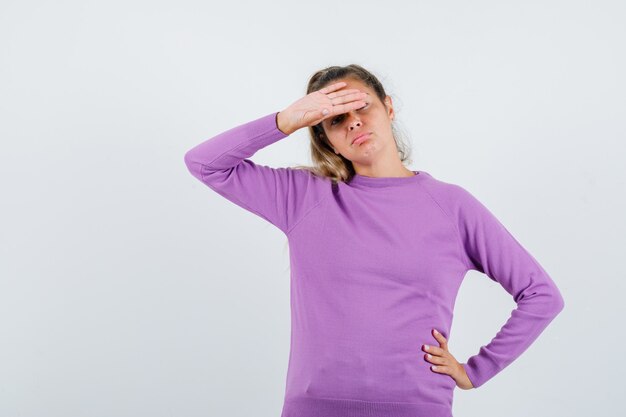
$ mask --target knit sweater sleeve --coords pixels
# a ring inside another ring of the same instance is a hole
[[[517,306],[501,329],[489,343],[481,347],[476,355],[470,357],[463,365],[470,380],[475,388],[480,387],[520,356],[538,337],[549,324],[564,308],[564,301],[557,286],[546,271],[538,262],[485,206],[469,192],[455,184],[456,194],[455,217],[462,244],[462,254],[469,270],[477,270],[500,284],[513,298]]]
[[[288,136],[277,127],[277,111],[264,116],[232,128],[204,141],[186,152],[184,159],[186,165],[191,174],[214,191],[235,204],[263,218],[287,234],[307,212],[319,202],[323,194],[324,182],[322,178],[314,175],[307,170],[287,167],[276,168],[255,163],[249,158],[259,150]]]

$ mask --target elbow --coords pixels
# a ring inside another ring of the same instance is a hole
[[[550,291],[544,294],[547,296],[543,299],[544,307],[543,311],[545,315],[552,319],[559,315],[564,308],[565,304],[564,299],[561,293],[557,287],[553,285]]]
[[[547,303],[546,307],[546,311],[551,317],[553,319],[562,312],[565,306],[564,298],[559,288],[554,280],[550,276],[546,274],[545,277],[545,284],[541,287],[543,287],[543,291],[547,297],[544,301]]]
[[[516,302],[523,304],[526,304],[536,317],[542,317],[547,320],[553,320],[564,308],[565,304],[564,299],[559,289],[553,281],[550,279],[528,291],[524,291]]]
[[[189,172],[195,177],[202,180],[202,170],[203,166],[201,162],[195,157],[194,151],[193,149],[186,152],[184,156],[184,162]]]
[[[557,290],[556,290],[553,297],[552,303],[554,316],[556,316],[561,313],[561,312],[564,308],[565,304],[564,299],[561,293]]]
[[[193,150],[192,148],[192,150],[188,150],[184,155],[184,162],[187,167],[191,170],[192,166],[194,165],[195,161]]]
[[[185,165],[190,173],[199,180],[207,185],[212,184],[217,184],[225,180],[232,171],[234,167],[218,167],[216,163],[206,162],[212,160],[204,153],[200,153],[197,148],[194,148],[185,153],[184,158]]]

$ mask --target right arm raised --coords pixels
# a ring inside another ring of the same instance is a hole
[[[326,119],[362,106],[366,103],[361,100],[366,94],[356,89],[341,89],[346,86],[346,82],[337,82],[310,93],[293,103],[283,111],[275,112],[230,129],[198,145],[187,152],[185,156],[185,163],[192,174],[209,187],[232,202],[272,223],[287,235],[300,220],[330,192],[331,180],[313,175],[309,170],[289,168],[273,168],[255,163],[249,159],[256,151],[285,137],[302,127],[315,125]]]
[[[287,234],[296,223],[325,195],[324,191],[330,187],[330,182],[303,169],[287,168],[274,168],[254,163],[250,158],[256,151],[288,136],[278,128],[278,111],[227,130],[201,143],[188,151],[185,155],[184,160],[191,174],[217,193],[243,208],[265,219]]]

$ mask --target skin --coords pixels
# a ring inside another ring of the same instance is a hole
[[[404,166],[399,157],[390,125],[394,115],[391,97],[386,96],[384,103],[380,101],[374,91],[361,81],[347,78],[333,82],[301,98],[277,114],[277,127],[288,135],[303,127],[321,124],[334,151],[352,162],[355,172],[361,175],[373,177],[400,177],[416,175]],[[352,139],[363,132],[371,132],[370,138],[359,144],[352,144]]]
[[[276,115],[277,128],[288,135],[303,127],[321,123],[334,151],[352,162],[356,172],[361,175],[373,177],[399,177],[416,175],[401,164],[390,125],[394,115],[391,97],[387,96],[381,103],[373,90],[359,80],[344,78],[326,86],[301,98]],[[433,372],[447,375],[455,380],[457,387],[467,390],[474,387],[466,373],[464,365],[458,362],[448,349],[447,339],[434,328],[432,334],[439,346],[429,345],[422,345],[424,360],[432,364],[431,368]],[[359,144],[352,144],[352,139],[362,132],[373,132],[367,140]]]
[[[334,152],[341,155],[352,162],[355,172],[361,175],[372,177],[400,177],[416,175],[401,163],[393,136],[391,123],[395,116],[391,96],[386,96],[382,102],[373,90],[365,83],[351,78],[344,78],[335,82],[342,82],[346,85],[340,89],[353,89],[366,94],[362,101],[366,105],[326,119],[321,123],[327,137],[333,148]],[[372,132],[369,138],[359,144],[351,144],[352,140],[355,136],[365,132]]]
[[[435,329],[433,329],[432,335],[439,344],[439,346],[427,345],[422,345],[422,350],[425,352],[424,359],[432,364],[431,369],[435,372],[447,375],[453,378],[456,382],[456,386],[462,389],[467,390],[474,388],[465,370],[464,365],[458,362],[453,355],[449,352],[447,340],[444,336]]]

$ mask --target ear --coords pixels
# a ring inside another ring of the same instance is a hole
[[[386,96],[385,101],[385,103],[388,109],[388,113],[391,120],[393,120],[395,116],[395,113],[393,109],[392,99],[390,96]]]

